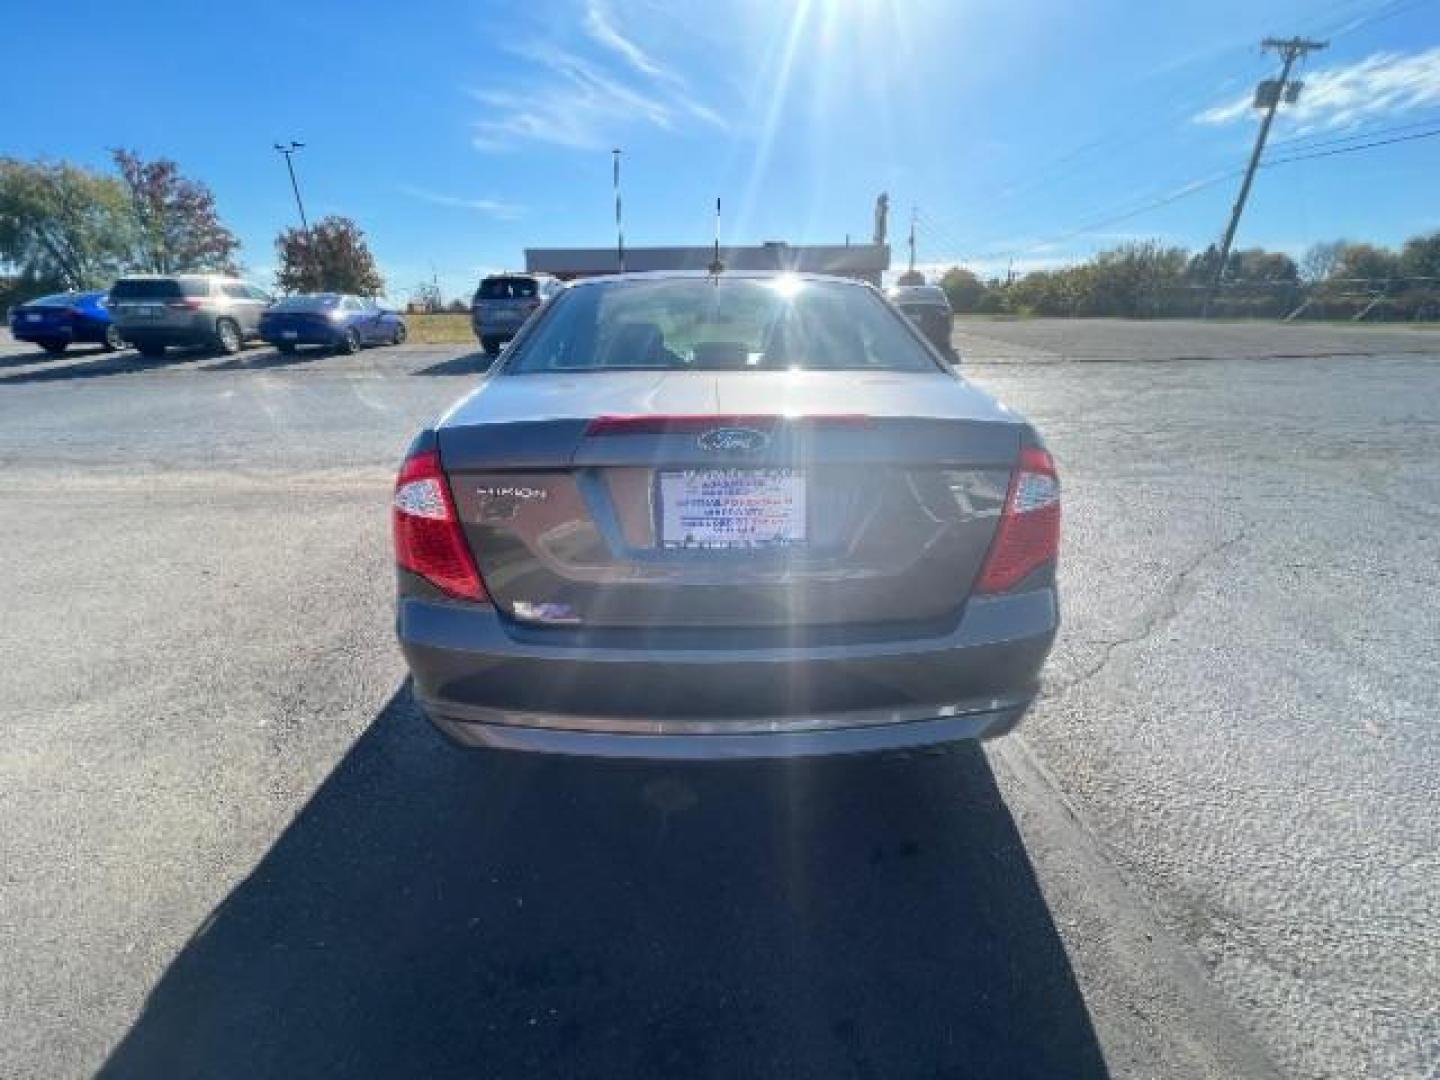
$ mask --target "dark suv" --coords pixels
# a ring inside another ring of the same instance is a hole
[[[247,341],[259,338],[260,315],[274,300],[264,289],[236,279],[215,275],[186,275],[164,276],[126,276],[115,283],[109,294],[111,316],[122,338],[148,357],[162,356],[167,346],[211,347],[226,355],[238,352]]]
[[[503,344],[513,338],[519,329],[534,312],[564,289],[564,282],[547,274],[507,273],[488,276],[481,281],[472,301],[472,328],[484,351],[491,356],[498,354]]]
[[[948,355],[952,353],[952,336],[954,324],[953,310],[943,289],[934,285],[894,286],[886,295],[921,331],[931,343],[943,353]]]

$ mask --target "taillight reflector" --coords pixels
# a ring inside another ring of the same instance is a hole
[[[1013,473],[997,531],[976,586],[977,593],[998,593],[1012,588],[1032,572],[1057,558],[1060,534],[1060,493],[1058,477],[1052,458],[1041,448],[1025,447]]]
[[[423,451],[408,458],[403,464],[396,483],[392,506],[396,559],[400,566],[426,579],[451,596],[482,602],[487,596],[462,532],[451,493],[436,451]]]

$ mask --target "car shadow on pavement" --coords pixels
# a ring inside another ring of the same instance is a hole
[[[1019,836],[979,748],[908,762],[846,760],[768,764],[673,765],[495,756],[449,746],[417,713],[407,688],[399,691],[257,866],[210,915],[170,966],[100,1075],[110,1077],[424,1076],[547,1077],[1089,1077],[1106,1073],[1088,1014]]]
[[[111,351],[98,346],[92,347],[72,347],[56,357],[47,353],[38,347],[0,354],[0,368],[24,366],[45,363],[62,363],[68,360],[89,358],[110,355]]]
[[[72,359],[84,361],[80,363],[67,362],[73,357],[68,353],[52,360],[55,365],[0,376],[0,385],[78,380],[153,371],[205,359],[211,354],[200,350],[169,349],[161,358],[147,358],[134,351],[79,353]]]
[[[487,373],[496,359],[481,351],[476,351],[450,358],[446,360],[414,371],[412,375],[431,376],[477,375]]]
[[[202,370],[208,372],[218,372],[267,369],[291,366],[326,359],[334,359],[338,356],[333,349],[325,347],[308,347],[295,350],[287,354],[273,348],[253,349],[224,358],[221,362],[205,366]]]

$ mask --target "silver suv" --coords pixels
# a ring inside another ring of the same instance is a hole
[[[472,301],[472,328],[484,351],[491,356],[498,354],[503,344],[513,338],[530,316],[544,304],[565,289],[564,283],[553,276],[536,273],[505,273],[488,276],[481,281]]]
[[[205,274],[168,276],[150,275],[121,277],[111,288],[109,298],[111,316],[122,338],[148,357],[162,356],[167,346],[206,346],[228,355],[238,352],[248,340],[258,339],[261,313],[273,302],[273,297],[261,288],[233,278]]]

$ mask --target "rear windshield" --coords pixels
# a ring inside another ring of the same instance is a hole
[[[26,302],[26,306],[37,307],[67,307],[79,298],[79,294],[66,293],[64,294],[53,294],[45,296]]]
[[[683,370],[873,370],[934,371],[938,365],[907,324],[873,292],[857,285],[780,277],[773,279],[688,279],[594,285],[566,290],[548,309],[548,314],[516,348],[505,368],[507,373],[665,368]]]
[[[519,299],[529,299],[538,296],[537,282],[533,278],[519,277],[491,277],[483,280],[477,292],[477,299],[486,300]]]
[[[202,279],[180,279],[160,278],[156,279],[123,279],[115,283],[110,292],[112,299],[125,300],[167,299],[178,297],[197,297],[209,295],[208,282]]]
[[[315,312],[326,311],[335,307],[340,303],[341,297],[334,294],[319,294],[315,295],[300,295],[283,298],[274,304],[272,310],[283,312]]]

